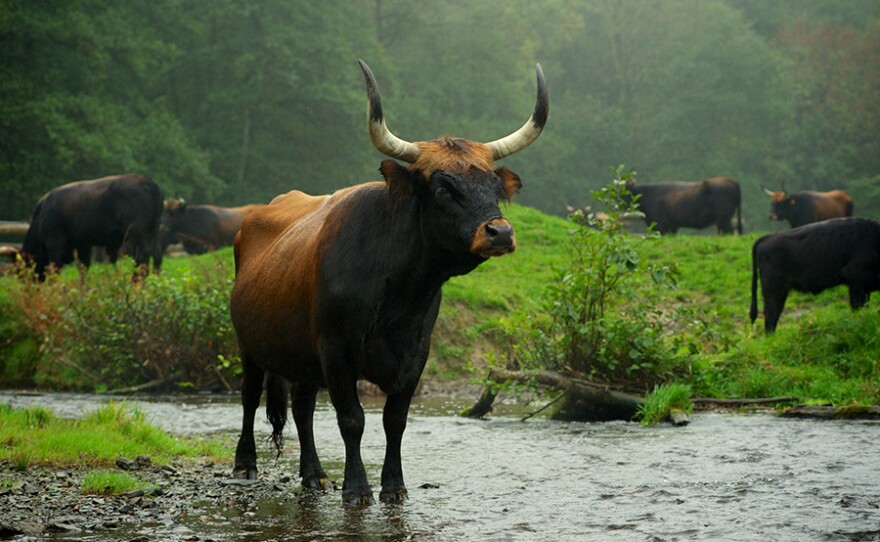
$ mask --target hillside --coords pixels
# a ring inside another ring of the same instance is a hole
[[[6,385],[90,391],[112,389],[158,382],[161,389],[237,388],[240,368],[234,334],[229,324],[228,297],[232,282],[231,248],[200,256],[167,258],[161,276],[150,276],[143,287],[131,288],[128,266],[94,265],[84,280],[71,265],[56,278],[38,286],[11,276],[0,277],[0,380]],[[638,285],[626,301],[677,317],[666,333],[672,339],[688,338],[675,356],[685,360],[676,377],[692,387],[696,396],[755,397],[790,395],[816,402],[880,404],[880,303],[876,299],[856,314],[849,310],[845,288],[834,288],[818,296],[791,293],[775,336],[765,338],[760,317],[753,327],[749,322],[751,247],[758,233],[743,236],[681,235],[652,239],[630,236],[643,261],[665,264],[677,271],[677,287],[658,290],[648,278]],[[490,260],[466,276],[452,278],[444,288],[444,298],[426,373],[427,379],[467,381],[481,378],[489,362],[501,363],[516,333],[545,317],[539,310],[543,297],[567,262],[570,222],[524,206],[510,205],[504,211],[515,227],[519,247],[513,254]]]
[[[675,289],[659,290],[646,283],[637,291],[659,308],[686,307],[699,321],[699,352],[691,356],[690,383],[696,394],[735,397],[792,395],[820,402],[880,402],[880,339],[875,331],[880,327],[880,306],[876,300],[855,314],[848,307],[846,287],[839,287],[814,295],[791,292],[776,335],[765,338],[761,316],[752,326],[749,321],[752,245],[761,232],[743,236],[679,235],[637,241],[643,259],[665,264],[679,271]],[[566,261],[569,222],[514,204],[506,212],[517,230],[518,248],[514,254],[488,262],[468,276],[452,279],[444,291],[444,300],[428,374],[462,375],[469,362],[478,367],[486,364],[486,354],[506,349],[505,335],[499,332],[506,317],[536,304],[554,279],[554,271]]]

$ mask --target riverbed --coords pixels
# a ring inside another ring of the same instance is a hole
[[[781,419],[769,413],[696,412],[686,427],[663,425],[646,428],[634,423],[567,423],[536,417],[522,422],[522,407],[501,405],[487,420],[463,419],[456,414],[473,399],[430,396],[414,401],[401,454],[410,499],[402,505],[377,504],[363,509],[343,508],[339,492],[314,495],[296,490],[298,447],[293,429],[287,434],[287,451],[276,464],[266,442],[260,459],[294,478],[271,497],[229,499],[217,510],[203,509],[170,522],[73,533],[62,532],[17,537],[13,540],[154,541],[275,541],[346,540],[369,541],[558,541],[579,540],[650,541],[699,540],[724,541],[880,541],[880,421]],[[234,395],[129,399],[154,423],[174,433],[237,435],[242,411]],[[315,414],[316,446],[329,475],[341,484],[344,451],[332,408],[324,396]],[[108,399],[97,396],[56,394],[34,395],[0,392],[0,402],[19,406],[44,405],[65,416],[78,416]],[[362,454],[376,492],[384,450],[380,400],[367,401]],[[261,412],[256,430],[258,441],[272,432]]]

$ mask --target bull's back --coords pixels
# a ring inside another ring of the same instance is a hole
[[[793,287],[800,291],[817,292],[843,283],[842,269],[856,259],[861,265],[871,261],[875,265],[880,265],[880,223],[869,219],[853,218],[836,218],[765,236],[755,247],[758,266],[764,271],[788,277]]]
[[[317,272],[320,253],[334,240],[326,233],[337,226],[325,220],[339,201],[355,190],[363,189],[364,184],[326,196],[311,196],[296,190],[275,198],[269,205],[250,212],[245,219],[235,241],[236,279],[230,302],[232,319],[241,345],[261,366],[295,380],[305,372],[319,378],[320,371],[312,328],[317,290]],[[302,360],[295,369],[279,360],[292,358]],[[296,375],[285,372],[291,370],[299,371]]]

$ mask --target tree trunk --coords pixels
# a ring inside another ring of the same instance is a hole
[[[642,403],[642,399],[626,393],[615,391],[582,379],[567,376],[551,371],[543,371],[536,373],[500,370],[495,369],[489,372],[489,379],[496,383],[515,382],[533,382],[546,387],[562,391],[564,395],[559,405],[551,415],[551,419],[569,421],[605,421],[620,420],[629,421],[633,419]],[[491,411],[496,394],[487,387],[475,405],[463,413],[466,417],[479,418]]]

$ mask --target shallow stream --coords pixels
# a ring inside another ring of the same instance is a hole
[[[403,443],[403,465],[410,498],[403,506],[378,504],[361,510],[342,507],[339,493],[262,501],[246,512],[227,511],[224,521],[207,522],[193,515],[181,524],[152,526],[149,540],[284,541],[338,540],[369,541],[559,541],[578,540],[649,541],[697,540],[718,541],[880,541],[880,422],[781,419],[769,414],[696,413],[687,427],[657,426],[648,429],[632,423],[568,423],[535,418],[522,422],[514,409],[502,409],[487,420],[462,419],[455,414],[469,401],[431,398],[415,401]],[[238,433],[241,410],[236,397],[205,396],[134,400],[153,423],[177,433]],[[324,400],[320,402],[314,421],[318,451],[332,478],[341,478],[343,448],[331,406]],[[0,392],[0,402],[19,406],[44,405],[64,415],[76,416],[94,408],[104,398],[80,395],[14,395]],[[384,448],[380,402],[368,404],[362,454],[376,492]],[[133,532],[80,533],[78,541],[133,540]],[[296,473],[297,442],[291,428],[283,461],[285,472]],[[260,419],[257,439],[270,433],[268,423]],[[43,540],[73,540],[63,534]]]

